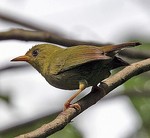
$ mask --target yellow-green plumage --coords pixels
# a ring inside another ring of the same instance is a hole
[[[116,45],[112,45],[100,47],[96,46],[80,45],[82,46],[75,46],[67,48],[58,47],[58,46],[50,44],[43,44],[37,45],[35,46],[26,53],[26,55],[30,57],[28,61],[31,65],[41,73],[50,84],[58,88],[65,89],[78,89],[79,87],[79,81],[81,80],[85,80],[88,82],[88,86],[92,86],[96,85],[101,81],[106,78],[110,75],[110,70],[113,69],[113,63],[118,62],[119,66],[117,67],[122,66],[127,64],[121,60],[117,58],[118,61],[113,60],[115,56],[115,55],[114,51],[130,46],[135,46],[135,43],[124,43],[126,44]],[[38,55],[34,56],[33,55],[34,50],[38,52]]]
[[[79,81],[81,80],[85,80],[87,81],[89,86],[95,85],[105,78],[109,76],[110,74],[110,70],[107,65],[104,64],[104,62],[109,62],[106,60],[112,60],[112,58],[108,56],[104,55],[104,53],[100,50],[98,49],[101,47],[89,46],[76,46],[68,48],[62,48],[47,44],[41,44],[43,45],[39,45],[35,46],[26,53],[27,56],[28,54],[31,58],[28,62],[41,73],[50,84],[58,88],[65,89],[78,89],[79,87]],[[34,51],[37,50],[39,54],[35,57],[32,56],[32,52]]]

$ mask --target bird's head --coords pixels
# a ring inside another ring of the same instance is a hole
[[[12,61],[25,61],[29,63],[30,64],[41,73],[43,73],[44,69],[50,64],[52,60],[52,56],[56,51],[61,49],[61,48],[54,45],[48,44],[41,44],[37,45],[28,50],[27,53],[25,55],[17,57],[11,60]]]

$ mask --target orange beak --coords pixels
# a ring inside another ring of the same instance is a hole
[[[29,56],[23,55],[25,56],[20,56],[13,59],[10,61],[24,61],[28,62],[29,60]]]

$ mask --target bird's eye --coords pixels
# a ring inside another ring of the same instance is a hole
[[[33,51],[32,54],[35,58],[39,53],[39,51],[37,49]]]

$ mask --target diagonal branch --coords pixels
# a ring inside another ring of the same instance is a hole
[[[99,87],[93,87],[90,93],[77,102],[81,107],[81,110],[79,111],[73,108],[69,108],[63,112],[62,112],[51,122],[47,124],[45,124],[39,128],[33,131],[26,134],[21,135],[16,138],[44,138],[62,129],[74,118],[88,108],[93,105],[110,92],[114,89],[122,84],[134,76],[138,75],[142,73],[150,70],[150,58],[139,62],[134,63],[129,66],[128,66],[119,72],[112,76],[106,79],[101,83]]]
[[[39,27],[37,27],[34,25],[33,25],[30,23],[24,20],[24,21],[14,16],[14,17],[10,15],[2,13],[0,13],[0,19],[5,21],[17,24],[28,28],[36,30],[40,30],[43,31],[43,29]]]

